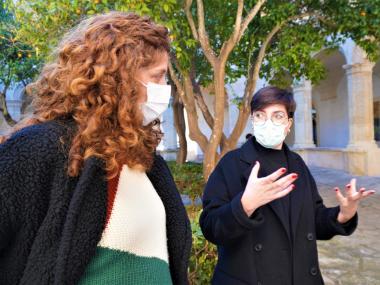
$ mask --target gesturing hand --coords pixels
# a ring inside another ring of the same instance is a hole
[[[367,190],[367,192],[365,188],[360,188],[358,192],[356,189],[356,179],[351,179],[350,183],[346,185],[346,197],[344,197],[338,187],[334,188],[336,193],[336,197],[339,202],[340,206],[340,211],[338,215],[337,219],[339,223],[345,223],[349,221],[355,214],[358,208],[359,201],[364,198],[376,192],[373,190]]]
[[[262,178],[258,178],[258,172],[260,168],[260,163],[257,161],[251,172],[245,189],[241,199],[242,204],[244,210],[248,216],[251,216],[254,211],[259,207],[268,203],[276,199],[283,197],[295,188],[294,184],[292,184],[298,177],[297,173],[292,173],[285,176],[279,179],[280,176],[286,172],[286,168],[281,168],[271,174],[267,176]]]

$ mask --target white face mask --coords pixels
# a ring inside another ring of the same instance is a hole
[[[274,148],[281,144],[285,139],[286,138],[285,129],[287,125],[282,125],[278,126],[273,124],[273,122],[269,119],[262,125],[257,125],[253,124],[253,132],[256,139],[258,143],[267,148]]]
[[[165,112],[168,107],[171,95],[171,85],[165,85],[157,84],[150,82],[146,84],[140,81],[147,89],[147,101],[141,105],[141,109],[144,117],[143,122],[144,127],[161,116]]]

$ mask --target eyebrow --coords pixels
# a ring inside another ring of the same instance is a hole
[[[167,73],[167,69],[156,69],[158,70],[154,70],[153,73],[156,74],[161,74],[159,75]]]

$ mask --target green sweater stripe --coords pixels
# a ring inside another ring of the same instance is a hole
[[[153,257],[148,257],[138,256],[127,252],[100,247],[98,247],[95,256],[87,267],[85,272],[79,284],[80,285],[133,285],[139,284],[150,285],[160,284],[161,285],[172,284],[168,263],[160,259]]]

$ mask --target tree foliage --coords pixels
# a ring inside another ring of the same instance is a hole
[[[263,0],[217,1],[188,0],[183,3],[188,23],[191,28],[192,36],[197,42],[196,51],[189,49],[189,57],[193,57],[196,67],[190,67],[179,58],[177,66],[178,82],[184,86],[184,79],[191,70],[196,69],[194,77],[199,85],[206,85],[212,82],[215,96],[214,113],[208,121],[213,134],[205,139],[202,133],[194,128],[192,137],[200,144],[205,153],[206,178],[214,166],[217,160],[227,151],[236,146],[237,141],[243,131],[249,115],[249,105],[259,77],[265,78],[269,83],[289,88],[293,80],[304,78],[309,79],[315,84],[326,76],[325,68],[321,61],[313,55],[322,49],[334,50],[349,38],[355,41],[367,54],[369,59],[374,61],[379,57],[380,27],[379,18],[380,0],[334,1],[297,0],[289,1],[276,0],[268,1]],[[224,121],[223,107],[228,103],[226,92],[215,84],[223,85],[228,82],[233,82],[242,76],[246,78],[245,92],[232,100],[239,106],[239,116],[229,138],[223,132],[223,125],[211,123],[217,119]],[[224,82],[216,82],[219,75],[224,76]]]
[[[1,110],[5,118],[9,124],[13,125],[15,122],[11,117],[7,109],[6,100],[7,91],[12,84],[21,83],[26,86],[38,72],[41,61],[37,58],[35,50],[29,45],[15,38],[15,32],[18,28],[18,25],[13,16],[7,8],[6,3],[2,0],[0,10],[0,82],[3,88],[0,90],[1,96]]]
[[[23,0],[13,1],[9,0],[13,7],[16,18],[22,24],[17,33],[18,37],[33,45],[45,57],[55,45],[62,34],[85,16],[112,10],[131,11],[149,15],[157,21],[166,25],[171,31],[173,53],[170,70],[172,80],[176,84],[178,92],[187,112],[190,137],[197,142],[205,155],[205,175],[206,179],[220,157],[235,146],[244,129],[249,116],[249,105],[259,77],[265,78],[269,83],[289,87],[293,79],[308,78],[315,84],[326,76],[324,65],[313,55],[322,49],[333,50],[349,38],[353,39],[368,55],[369,60],[375,60],[379,57],[380,23],[380,0],[326,0],[322,1],[308,0],[270,0],[205,1],[199,0],[140,1],[136,0],[119,1],[99,0],[91,1],[87,0],[29,1]],[[239,116],[230,134],[223,134],[224,111],[227,104],[231,104],[224,89],[226,83],[235,81],[243,76],[247,79],[244,94],[237,94],[233,100],[239,106]],[[212,132],[211,136],[207,136],[200,128],[196,110],[200,110]],[[215,102],[212,110],[205,104],[204,89],[200,87],[207,87],[207,93],[215,95]]]

